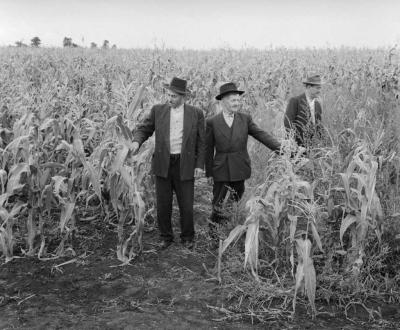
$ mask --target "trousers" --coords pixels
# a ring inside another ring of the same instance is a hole
[[[180,180],[180,155],[171,155],[168,176],[164,178],[156,175],[156,195],[157,215],[158,225],[160,232],[161,239],[165,241],[173,241],[174,238],[171,219],[172,213],[173,192],[175,192],[179,208],[180,216],[180,222],[181,232],[180,237],[182,241],[192,241],[195,235],[193,217],[194,187],[194,179],[190,180]]]
[[[213,189],[213,208],[211,216],[211,223],[218,224],[222,224],[228,220],[225,214],[227,209],[235,202],[239,201],[243,195],[245,188],[244,180],[240,180],[242,181],[224,182],[220,181],[214,182]],[[229,196],[226,195],[229,193]]]

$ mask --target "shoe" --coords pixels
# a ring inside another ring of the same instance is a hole
[[[174,241],[162,241],[161,245],[160,246],[161,249],[164,250],[168,248],[173,242]]]
[[[194,241],[183,241],[182,243],[184,247],[190,250],[193,250],[194,246]]]

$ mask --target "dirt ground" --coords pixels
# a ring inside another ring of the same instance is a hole
[[[351,322],[342,318],[321,315],[313,322],[308,315],[301,313],[290,321],[272,321],[268,324],[252,324],[251,319],[236,321],[226,320],[226,313],[221,312],[227,301],[227,291],[212,276],[216,261],[216,251],[211,250],[208,243],[198,240],[193,251],[186,249],[179,243],[175,243],[166,250],[158,250],[157,245],[157,234],[156,230],[144,234],[145,252],[129,265],[121,267],[115,252],[117,235],[114,228],[93,228],[87,224],[80,231],[87,241],[80,245],[80,255],[45,261],[41,261],[36,258],[15,259],[8,263],[0,265],[0,329],[254,329],[395,329],[400,323],[400,306],[394,306],[394,312],[390,314],[391,319],[370,323],[365,317]]]

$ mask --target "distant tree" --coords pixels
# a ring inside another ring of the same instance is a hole
[[[26,44],[21,41],[16,41],[15,43],[16,47],[27,47],[27,44]]]
[[[34,47],[39,47],[41,43],[41,42],[40,38],[36,36],[37,37],[32,38],[31,41],[31,46]]]
[[[63,42],[63,47],[79,47],[76,43],[72,42],[72,38],[66,37],[64,37]]]
[[[108,49],[109,47],[109,41],[108,40],[104,40],[103,42],[102,49]]]
[[[93,49],[97,48],[97,44],[95,42],[91,42],[90,48]]]
[[[112,46],[112,49],[117,49],[117,47],[114,43]]]
[[[72,38],[64,37],[63,42],[63,47],[72,47]]]

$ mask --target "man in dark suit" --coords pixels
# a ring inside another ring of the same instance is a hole
[[[155,176],[156,188],[157,218],[162,241],[162,248],[167,248],[174,240],[171,222],[173,191],[175,191],[180,211],[181,241],[188,248],[193,248],[194,235],[193,212],[194,188],[194,179],[203,175],[205,146],[204,123],[204,116],[201,110],[185,103],[185,98],[188,93],[186,81],[178,78],[173,78],[169,85],[164,85],[168,92],[168,103],[153,106],[148,116],[137,128],[134,134],[131,150],[135,153],[143,142],[155,132],[155,149],[152,164],[152,169]]]
[[[220,92],[216,99],[220,101],[223,111],[206,120],[206,175],[213,184],[213,209],[211,217],[211,234],[214,234],[215,228],[215,223],[221,223],[225,220],[221,208],[228,191],[230,191],[228,202],[238,201],[243,195],[245,188],[245,180],[249,178],[251,174],[251,164],[247,148],[248,135],[250,135],[272,150],[276,151],[280,150],[280,143],[272,136],[257,126],[249,115],[238,111],[240,107],[241,99],[240,95],[245,92],[238,90],[234,83],[226,83],[220,87]]]
[[[284,126],[289,133],[292,129],[295,140],[300,147],[309,147],[312,143],[313,139],[317,139],[320,138],[321,132],[321,116],[322,112],[321,105],[318,99],[320,92],[322,83],[319,75],[312,75],[303,81],[305,88],[305,92],[298,96],[291,98],[288,103],[284,120]]]

